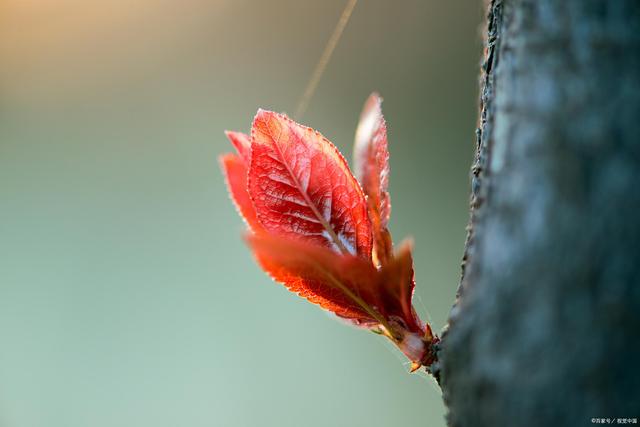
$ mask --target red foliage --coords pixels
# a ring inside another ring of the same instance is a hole
[[[251,230],[256,231],[262,231],[262,226],[258,220],[255,209],[247,191],[247,177],[248,163],[250,160],[250,148],[248,136],[237,132],[227,132],[228,137],[236,148],[239,154],[228,153],[220,156],[220,163],[225,176],[228,189],[231,197],[238,211]]]
[[[263,269],[275,280],[282,283],[291,291],[344,318],[354,320],[361,324],[378,325],[382,316],[369,308],[379,305],[381,295],[376,292],[374,285],[379,279],[375,267],[368,261],[353,255],[339,255],[326,247],[297,240],[285,239],[265,233],[247,235],[246,239]]]
[[[378,94],[372,94],[365,104],[356,135],[355,149],[356,179],[336,147],[318,132],[297,123],[282,114],[259,110],[252,124],[251,137],[238,132],[226,132],[238,154],[224,154],[220,159],[230,194],[239,212],[249,226],[250,233],[245,237],[261,267],[275,280],[283,284],[291,291],[359,326],[382,333],[392,340],[417,366],[433,361],[432,344],[437,341],[429,326],[421,323],[411,303],[415,284],[410,243],[403,243],[394,254],[391,236],[387,228],[391,206],[388,192],[389,158],[386,129]]]
[[[355,254],[368,259],[371,253],[371,231],[364,194],[350,171],[346,162],[335,146],[313,129],[301,126],[283,115],[269,111],[259,110],[254,120],[251,132],[251,162],[248,174],[248,189],[260,222],[268,232],[295,239],[300,239],[329,247],[344,254]]]
[[[354,166],[355,174],[362,186],[368,200],[368,211],[372,226],[374,239],[374,258],[378,264],[383,264],[391,257],[392,246],[391,237],[387,229],[391,208],[390,198],[388,193],[389,167],[389,154],[387,146],[387,137],[386,126],[381,109],[381,98],[374,92],[367,100],[361,114],[359,124],[357,128],[354,147]]]

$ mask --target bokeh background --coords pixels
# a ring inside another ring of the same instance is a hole
[[[228,200],[216,157],[229,149],[223,129],[247,130],[257,107],[292,112],[346,1],[250,0],[1,0],[0,7],[0,425],[4,427],[219,426],[443,426],[444,407],[436,384],[424,375],[408,375],[405,361],[378,336],[344,326],[269,280],[254,263],[239,236],[244,227]],[[349,157],[357,118],[367,94],[376,89],[385,97],[383,109],[389,125],[391,160],[392,232],[396,240],[412,235],[416,240],[417,310],[439,330],[445,323],[457,286],[468,212],[468,172],[474,151],[481,2],[421,0],[360,0],[302,122],[320,130]]]

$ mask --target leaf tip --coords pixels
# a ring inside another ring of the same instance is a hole
[[[414,238],[410,236],[402,240],[402,241],[399,245],[398,243],[398,248],[397,250],[399,253],[408,251],[410,252],[413,250],[414,246]]]
[[[273,111],[261,108],[258,108],[254,118],[254,122],[257,120],[266,120],[273,115],[278,113],[273,112]]]
[[[218,162],[220,166],[223,170],[224,172],[226,169],[226,164],[233,160],[233,159],[236,155],[232,153],[222,153],[224,154],[219,154],[217,157]]]
[[[370,94],[368,102],[369,101],[374,102],[378,104],[381,104],[383,100],[383,99],[379,92],[375,91],[374,91]]]

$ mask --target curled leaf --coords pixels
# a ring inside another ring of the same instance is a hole
[[[219,157],[219,161],[225,178],[230,195],[238,211],[251,230],[257,231],[263,229],[258,220],[255,209],[247,191],[247,177],[248,165],[247,161],[250,157],[250,151],[249,140],[246,135],[236,132],[227,132],[227,135],[232,143],[236,148],[239,154],[228,153]]]
[[[225,134],[236,150],[238,154],[247,167],[249,166],[251,155],[251,145],[249,136],[243,133],[234,131],[226,131]]]
[[[390,197],[388,192],[389,166],[389,154],[387,144],[387,137],[386,124],[381,111],[381,97],[374,92],[367,100],[363,109],[356,132],[354,148],[354,166],[355,174],[361,184],[364,191],[367,196],[368,211],[372,226],[374,246],[374,258],[378,264],[385,264],[391,255],[392,247],[391,238],[387,228],[391,208]]]
[[[405,240],[399,246],[394,256],[384,265],[380,271],[381,279],[381,285],[379,291],[384,302],[384,311],[388,318],[400,319],[403,324],[403,328],[409,331],[419,333],[424,332],[424,327],[421,323],[412,305],[412,301],[415,285],[412,252],[413,243],[409,240]]]

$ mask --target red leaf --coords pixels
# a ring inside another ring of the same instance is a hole
[[[246,237],[260,265],[271,277],[285,285],[288,289],[359,326],[382,332],[413,362],[413,370],[423,364],[430,365],[435,359],[431,344],[438,340],[428,325],[422,325],[411,303],[415,285],[411,243],[403,243],[394,255],[392,251],[392,241],[387,226],[390,210],[388,187],[389,170],[386,129],[380,106],[381,100],[377,94],[372,94],[365,105],[356,135],[355,151],[357,175],[362,183],[362,189],[336,147],[316,131],[298,124],[281,114],[259,110],[253,122],[251,136],[236,132],[226,132],[238,153],[221,156],[220,161],[232,199],[253,233]]]
[[[387,137],[386,126],[381,109],[381,98],[374,92],[367,100],[361,114],[359,123],[356,133],[354,149],[354,164],[355,174],[362,185],[364,191],[368,198],[368,211],[372,226],[374,245],[374,259],[380,264],[384,264],[391,255],[392,245],[391,238],[387,229],[391,206],[388,190],[389,164],[389,154],[387,146]]]
[[[379,277],[379,273],[369,261],[356,256],[338,254],[327,248],[316,244],[298,240],[284,239],[263,233],[247,235],[246,239],[262,268],[275,280],[285,285],[289,290],[342,317],[353,320],[360,326],[385,324],[386,320],[382,316],[374,307],[381,304],[375,285]]]
[[[412,248],[413,244],[410,240],[406,240],[400,244],[398,249],[393,257],[389,261],[380,271],[382,278],[382,287],[379,291],[383,302],[383,309],[386,316],[402,319],[404,329],[413,332],[420,333],[424,332],[424,327],[421,323],[412,305],[412,301],[415,285],[412,252]]]
[[[248,165],[245,159],[249,159],[250,154],[249,147],[249,140],[246,135],[236,132],[227,132],[228,137],[239,153],[238,155],[230,153],[220,156],[219,159],[230,195],[238,211],[251,230],[256,231],[262,230],[262,227],[258,220],[255,209],[247,191],[247,173]]]
[[[249,136],[245,134],[240,132],[230,131],[224,131],[227,137],[235,148],[244,163],[248,166],[250,162],[251,154],[251,147],[250,140]]]
[[[259,109],[254,120],[251,133],[252,152],[248,178],[248,190],[261,223],[269,233],[300,239],[330,247],[344,254],[356,254],[370,260],[372,246],[371,231],[364,194],[343,158],[334,145],[313,129],[299,125],[284,115]]]
[[[265,233],[246,235],[247,241],[263,269],[275,280],[285,285],[289,290],[330,311],[353,322],[356,326],[379,330],[389,337],[408,358],[419,365],[425,356],[432,336],[427,335],[411,305],[411,296],[414,286],[410,244],[403,245],[401,250],[384,269],[378,270],[369,262],[357,256],[338,254],[325,247],[303,241],[279,238]]]

